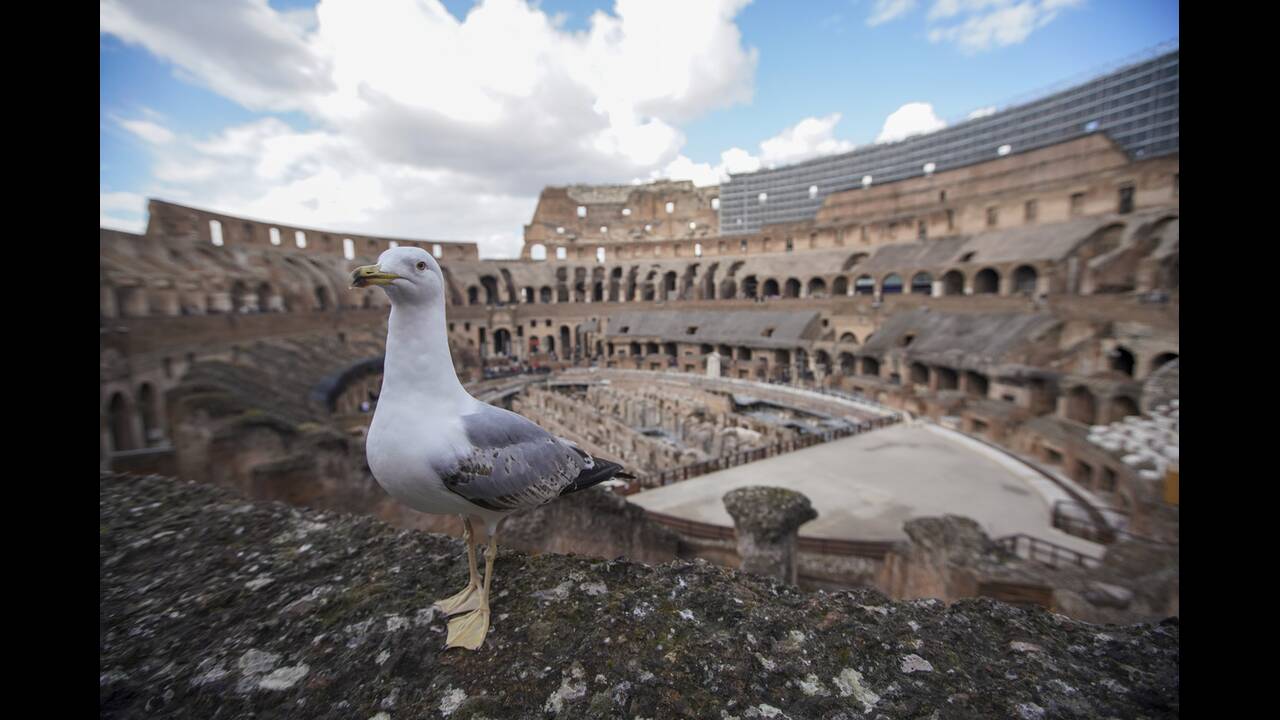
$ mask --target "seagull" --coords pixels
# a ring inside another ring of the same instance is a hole
[[[380,254],[378,264],[358,267],[351,274],[352,288],[382,287],[391,302],[382,387],[366,441],[367,462],[378,484],[398,502],[423,513],[460,515],[463,524],[470,578],[465,589],[435,604],[449,618],[446,648],[479,649],[488,633],[490,615],[490,597],[499,526],[512,513],[533,508],[615,477],[632,478],[620,465],[594,457],[566,439],[555,436],[519,414],[481,402],[469,394],[457,378],[448,346],[445,310],[445,280],[436,258],[419,247],[397,247]],[[477,569],[477,547],[472,523],[483,524],[488,538],[483,583]]]

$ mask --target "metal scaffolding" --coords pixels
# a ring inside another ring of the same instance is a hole
[[[990,160],[1005,154],[1023,152],[1095,132],[1104,132],[1136,159],[1178,152],[1179,110],[1179,53],[1176,40],[1144,52],[1142,59],[1082,83],[932,133],[860,148],[848,153],[816,159],[785,167],[732,176],[720,189],[720,232],[725,235],[754,233],[764,225],[812,220],[827,194],[920,176],[930,172],[943,171]]]

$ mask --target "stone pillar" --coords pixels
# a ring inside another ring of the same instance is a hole
[[[714,351],[708,355],[707,361],[706,376],[709,378],[719,378],[721,374],[721,357],[718,352]]]
[[[750,573],[771,577],[794,586],[798,581],[797,538],[800,525],[817,517],[817,513],[806,496],[794,491],[777,487],[754,486],[732,490],[723,497],[724,506],[734,521],[737,532],[737,546],[741,561],[741,569]]]

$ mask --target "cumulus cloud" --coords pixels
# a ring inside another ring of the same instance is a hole
[[[974,110],[968,114],[966,119],[972,120],[988,116],[994,114],[998,109],[994,106],[989,106]]]
[[[714,166],[709,163],[696,163],[684,155],[680,155],[661,169],[652,171],[649,176],[651,180],[664,178],[676,180],[691,180],[698,186],[705,187],[727,182],[732,174],[755,172],[761,168],[760,158],[741,148],[734,147],[720,153],[720,162]]]
[[[845,152],[853,149],[853,143],[833,138],[833,129],[842,116],[839,112],[821,118],[809,117],[786,129],[779,134],[761,143],[762,161],[767,165],[788,164],[802,161],[817,156]]]
[[[1079,6],[1083,0],[1024,0],[1020,3],[1013,0],[937,0],[927,15],[927,20],[931,25],[927,34],[931,42],[952,42],[964,52],[974,53],[1023,42],[1034,31],[1047,25],[1055,19],[1062,10]]]
[[[822,117],[807,117],[760,143],[758,156],[736,146],[722,152],[719,164],[696,163],[682,154],[661,170],[652,172],[650,178],[666,177],[671,179],[692,180],[699,186],[713,185],[728,181],[730,174],[754,172],[764,167],[796,163],[815,157],[846,152],[855,148],[854,143],[834,138],[834,129],[842,116],[839,112]]]
[[[932,132],[946,127],[946,123],[935,115],[932,104],[923,102],[911,102],[903,105],[887,117],[876,140],[877,143],[898,141],[910,136]]]
[[[917,0],[876,0],[866,23],[869,27],[874,27],[897,18],[914,9]]]
[[[155,186],[226,212],[361,232],[480,240],[486,254],[514,251],[513,240],[532,212],[538,191],[547,184],[612,181],[676,163],[685,139],[678,126],[709,111],[751,100],[757,52],[744,46],[734,18],[749,0],[617,0],[612,12],[595,11],[585,30],[573,32],[526,0],[482,0],[459,21],[437,0],[384,0],[376,14],[358,0],[322,0],[314,11],[276,12],[263,0],[240,0],[179,6],[158,0],[102,0],[100,28],[173,64],[181,76],[255,111],[301,111],[317,129],[299,130],[271,116],[225,129],[208,138],[186,138],[151,120],[126,128],[153,141]]]

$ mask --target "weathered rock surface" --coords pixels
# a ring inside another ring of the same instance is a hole
[[[816,518],[818,514],[807,497],[800,493],[782,487],[752,486],[733,490],[725,494],[723,500],[726,510],[733,519],[736,527],[768,539],[777,540],[795,532],[802,524]]]
[[[798,529],[804,523],[816,518],[818,514],[804,494],[786,488],[763,486],[749,486],[732,490],[723,496],[722,501],[735,524],[737,550],[741,560],[740,567],[744,572],[765,576],[793,585],[798,583],[799,564],[797,551]]]
[[[394,528],[367,517],[315,512],[279,504],[249,502],[222,488],[189,482],[104,474],[100,480],[101,636],[100,717],[267,718],[685,718],[1153,718],[1178,716],[1179,622],[1126,626],[1096,626],[988,600],[890,602],[874,591],[807,594],[782,584],[696,561],[649,567],[637,563],[501,552],[496,565],[492,631],[480,652],[444,651],[445,625],[430,603],[463,587],[467,572],[461,543],[447,537]]]

